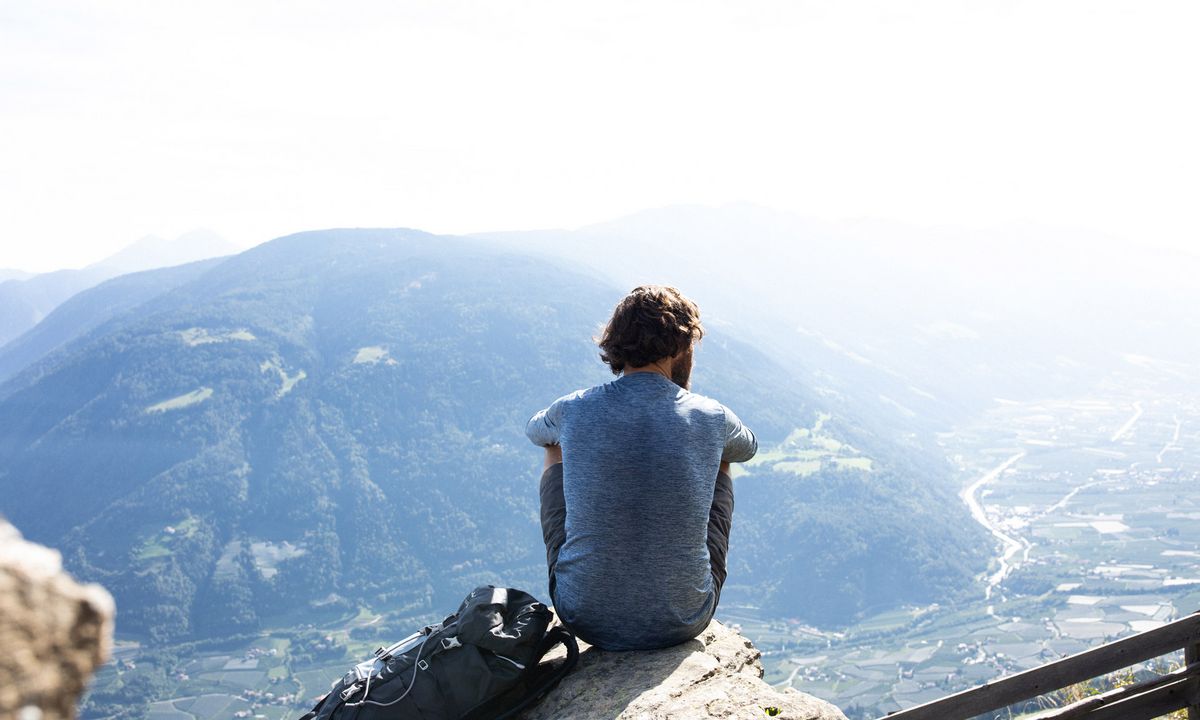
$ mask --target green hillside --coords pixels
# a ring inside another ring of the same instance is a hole
[[[4,513],[32,539],[61,548],[72,572],[112,588],[121,611],[118,630],[158,641],[244,632],[275,616],[299,617],[317,606],[446,607],[479,582],[503,582],[546,594],[535,485],[540,456],[521,434],[525,418],[564,392],[611,379],[590,339],[623,291],[564,267],[472,241],[405,230],[332,230],[287,236],[215,264],[196,277],[108,321],[0,386],[0,480]],[[947,486],[943,466],[861,430],[853,417],[822,418],[820,402],[769,358],[716,328],[698,350],[694,389],[727,402],[759,434],[764,450],[781,458],[750,467],[738,481],[729,597],[752,599],[813,622],[841,622],[878,603],[918,602],[952,593],[982,567],[982,539]]]
[[[124,274],[79,292],[60,304],[32,328],[0,347],[0,383],[8,379],[61,346],[129,310],[197,277],[223,259],[211,259],[168,268]]]

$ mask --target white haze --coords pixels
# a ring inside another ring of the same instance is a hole
[[[855,398],[871,420],[896,429],[917,416],[945,428],[993,404],[996,396],[1017,400],[1085,396],[1115,381],[1137,397],[1193,397],[1200,380],[1200,284],[1200,257],[1174,250],[1130,252],[1128,246],[1085,233],[1067,236],[1017,224],[985,232],[949,227],[919,229],[887,222],[823,223],[742,204],[717,208],[674,206],[572,231],[487,234],[492,241],[566,260],[572,266],[593,266],[624,288],[646,282],[675,284],[698,301],[710,327],[733,326],[829,398]]]
[[[173,236],[207,226],[244,247],[293,231],[332,226],[412,226],[440,233],[583,226],[647,208],[682,203],[748,202],[861,229],[867,217],[924,236],[930,227],[961,227],[963,242],[1024,226],[1041,236],[1107,237],[1126,247],[1197,248],[1200,222],[1193,205],[1200,194],[1200,97],[1192,90],[1200,56],[1200,7],[1191,2],[713,2],[501,3],[448,0],[413,2],[104,2],[11,0],[0,6],[0,193],[0,266],[36,270],[86,265],[145,235]]]

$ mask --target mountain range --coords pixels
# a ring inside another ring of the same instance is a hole
[[[0,268],[0,282],[12,279],[21,280],[28,278],[31,274],[24,271],[8,268]]]
[[[104,281],[127,273],[182,264],[202,259],[231,254],[235,250],[234,246],[211,231],[196,230],[170,240],[152,236],[147,236],[108,257],[81,269],[68,269],[36,274],[0,269],[0,348],[36,325],[62,302],[82,291]]]
[[[322,230],[284,237],[228,258],[125,276],[80,294],[0,354],[0,488],[3,512],[32,539],[59,548],[74,574],[109,586],[119,602],[119,630],[159,641],[243,631],[279,615],[331,603],[439,608],[480,582],[504,582],[545,594],[545,568],[538,524],[536,482],[541,457],[521,434],[525,418],[561,394],[611,379],[590,338],[627,289],[565,261],[531,255],[490,238],[460,238],[400,230]],[[923,428],[881,430],[857,396],[827,389],[855,387],[854,366],[820,367],[810,358],[783,364],[717,314],[697,354],[693,389],[731,405],[760,436],[761,455],[739,472],[726,602],[747,602],[814,623],[840,623],[882,606],[946,600],[968,585],[986,563],[987,539],[957,500],[945,461],[927,451]],[[808,382],[824,372],[828,387]]]
[[[914,227],[880,221],[822,222],[753,205],[671,206],[573,230],[521,231],[480,235],[505,246],[595,270],[621,286],[657,281],[676,284],[698,299],[712,320],[730,325],[832,404],[845,403],[846,411],[881,435],[896,433],[906,442],[949,430],[994,405],[995,398],[1027,400],[1087,393],[1116,367],[1129,367],[1130,357],[1170,363],[1191,363],[1200,353],[1200,284],[1200,257],[1177,250],[1159,250],[1080,231],[1017,225],[984,230],[948,227]]]

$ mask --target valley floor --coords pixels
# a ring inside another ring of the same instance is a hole
[[[717,617],[743,631],[763,652],[768,681],[818,696],[840,706],[852,719],[873,718],[1071,654],[1100,643],[1159,625],[1200,608],[1200,400],[1195,379],[1163,381],[1141,371],[1118,375],[1086,397],[1023,402],[1000,399],[978,421],[940,437],[945,453],[959,468],[963,500],[996,541],[996,558],[966,599],[952,606],[907,607],[871,616],[854,626],[835,630],[809,627],[793,619],[766,616],[755,608],[722,605]],[[168,720],[239,717],[288,718],[305,709],[358,658],[369,656],[381,636],[399,636],[439,617],[331,608],[302,618],[282,619],[257,636],[211,649],[148,650],[131,643],[118,646],[115,659],[101,670],[82,716],[86,718],[135,717]],[[121,690],[157,699],[148,707],[131,708],[113,693]]]
[[[964,501],[997,542],[996,559],[979,581],[975,598],[949,607],[908,608],[877,615],[836,633],[783,619],[762,617],[754,608],[723,608],[722,619],[736,623],[764,652],[769,681],[819,696],[842,707],[850,717],[869,718],[921,703],[1139,631],[1151,629],[1200,609],[1200,426],[1200,395],[1178,391],[1200,385],[1140,371],[1114,376],[1089,397],[1023,402],[1000,399],[978,422],[940,437],[946,453],[960,467]]]

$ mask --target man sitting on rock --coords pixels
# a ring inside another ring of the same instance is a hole
[[[528,420],[525,432],[533,443],[545,447],[545,468],[540,481],[541,520],[547,552],[550,597],[562,622],[588,643],[609,650],[654,649],[680,643],[697,636],[712,620],[726,576],[726,558],[734,501],[728,463],[749,461],[758,449],[754,434],[727,408],[715,400],[689,391],[694,345],[703,335],[697,305],[670,286],[641,286],[619,302],[599,341],[601,358],[618,378],[611,382],[563,396]]]

